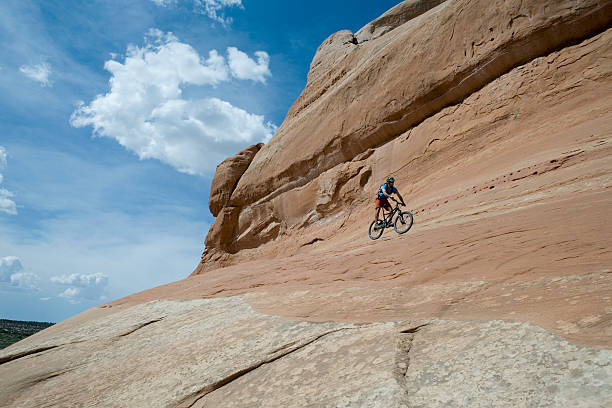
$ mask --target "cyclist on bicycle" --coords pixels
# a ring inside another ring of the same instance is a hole
[[[390,176],[386,178],[386,183],[381,186],[377,194],[376,201],[375,200],[376,207],[376,211],[375,220],[376,222],[379,218],[380,211],[382,207],[388,211],[392,211],[392,206],[389,204],[388,199],[391,194],[396,194],[401,201],[401,205],[405,206],[403,198],[399,192],[394,186],[395,179]]]

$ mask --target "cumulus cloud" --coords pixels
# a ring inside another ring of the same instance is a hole
[[[256,52],[257,62],[235,48],[228,50],[230,64],[215,50],[211,50],[205,58],[189,45],[181,42],[170,33],[165,34],[158,30],[151,30],[143,47],[129,46],[123,63],[113,60],[106,61],[105,67],[112,75],[110,82],[110,91],[104,95],[99,95],[88,105],[82,104],[71,115],[71,124],[76,127],[93,126],[94,136],[110,137],[138,155],[140,159],[154,158],[172,166],[181,172],[189,174],[205,174],[213,171],[219,162],[247,145],[268,140],[276,130],[276,126],[264,120],[263,116],[250,113],[218,98],[185,99],[181,93],[186,85],[213,86],[232,78],[249,79],[263,82],[269,73],[267,53]]]
[[[13,215],[17,215],[17,210],[16,203],[10,198],[14,197],[14,194],[7,190],[0,187],[0,212],[2,212]],[[7,165],[7,155],[4,147],[0,146],[0,170],[4,170]],[[0,184],[2,183],[4,178],[0,172]]]
[[[101,300],[105,298],[103,293],[109,282],[109,277],[101,273],[89,274],[90,275],[76,274],[56,276],[51,277],[51,282],[65,286],[70,286],[58,295],[68,300],[72,303],[78,302],[82,299],[97,300]]]
[[[10,198],[15,196],[9,191],[5,189],[0,189],[0,211],[12,215],[16,215],[17,213],[16,203]]]
[[[234,47],[228,47],[228,61],[231,72],[234,77],[241,79],[247,79],[264,83],[266,80],[266,76],[271,76],[271,73],[269,69],[269,56],[266,52],[260,51],[255,52],[255,56],[257,57],[257,61],[253,60],[245,53]]]
[[[51,73],[51,68],[49,64],[45,62],[34,65],[24,65],[20,67],[20,70],[24,75],[33,80],[40,83],[41,86],[45,87],[52,86],[49,76]]]
[[[80,303],[78,297],[80,293],[80,289],[76,288],[68,288],[63,291],[63,292],[59,294],[59,297],[65,298],[67,301],[73,304]]]
[[[12,274],[18,273],[23,271],[23,267],[21,262],[19,258],[14,256],[6,256],[0,259],[0,282],[10,282],[10,278]]]
[[[34,290],[38,289],[38,283],[39,279],[38,275],[31,273],[25,272],[22,272],[11,275],[10,280],[11,286],[22,289],[29,289]]]
[[[38,290],[38,285],[39,279],[38,275],[24,271],[24,269],[20,259],[15,256],[7,256],[0,259],[0,283],[3,287],[11,289],[34,290]]]
[[[90,287],[105,287],[108,283],[108,277],[100,273],[87,275],[81,274],[76,274],[56,276],[52,277],[51,280],[52,282],[64,285],[72,285],[81,287],[85,288]]]

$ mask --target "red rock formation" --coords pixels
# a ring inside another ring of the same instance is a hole
[[[273,139],[265,147],[253,146],[221,164],[213,181],[210,206],[217,218],[208,235],[202,261],[192,276],[94,308],[0,351],[0,405],[12,407],[65,406],[289,407],[316,406],[384,407],[513,406],[603,406],[612,399],[610,370],[612,363],[612,224],[612,1],[580,0],[449,0],[445,2],[407,0],[356,33],[341,31],[327,39],[314,57],[307,86]],[[373,196],[386,175],[392,174],[414,217],[413,228],[402,236],[388,229],[377,242],[369,239],[366,231],[373,217]]]
[[[612,266],[612,253],[601,243],[612,241],[610,226],[599,227],[610,205],[610,139],[612,100],[611,29],[611,2],[527,2],[492,6],[482,3],[482,16],[470,2],[447,2],[371,41],[356,46],[346,30],[333,35],[321,47],[313,62],[308,84],[272,141],[262,149],[242,177],[232,197],[231,250],[220,250],[222,242],[209,246],[192,278],[201,274],[209,289],[194,293],[222,296],[267,290],[266,312],[321,319],[388,320],[415,313],[415,309],[400,306],[409,292],[423,296],[427,282],[438,282],[417,316],[460,316],[484,319],[494,317],[533,322],[573,340],[601,345],[610,344],[610,327],[588,326],[589,315],[602,324],[609,314],[612,284],[605,276]],[[372,195],[387,174],[393,174],[416,219],[412,232],[404,236],[384,235],[382,242],[370,242],[365,232],[372,216]],[[323,293],[334,292],[347,284],[367,288],[398,288],[397,302],[378,292],[367,300],[346,299],[315,311]],[[541,299],[525,305],[510,298],[481,310],[487,300],[461,287],[475,276],[485,283],[486,292],[499,296],[508,289]],[[439,109],[403,132],[405,118],[437,101],[423,97],[432,93],[444,100],[460,88],[466,93],[458,103]],[[431,41],[441,51],[436,54],[428,43],[415,49],[404,45],[433,32],[441,38],[459,38],[470,47],[446,49],[437,37]],[[305,287],[313,291],[312,302],[285,303],[284,294]],[[300,129],[316,129],[325,121],[332,129],[340,122],[340,111],[349,119],[329,136],[327,127],[306,142]],[[312,165],[300,164],[293,175],[284,164],[295,166],[304,151],[315,158]],[[585,284],[563,289],[551,281],[583,278]],[[491,28],[495,35],[485,43],[470,42]],[[264,180],[268,171],[277,178],[252,185],[248,180],[256,175]],[[566,298],[605,300],[567,305]],[[329,82],[338,71],[351,77]],[[544,306],[550,312],[534,314],[532,309]],[[393,112],[404,112],[393,121],[385,121]],[[542,284],[555,289],[555,296],[544,290]],[[373,146],[358,141],[377,138]],[[464,85],[477,78],[483,85]],[[510,70],[496,76],[502,64]],[[362,111],[364,116],[351,116],[351,111]],[[274,187],[277,179],[285,182],[280,188]],[[448,294],[439,293],[442,287],[450,287]],[[185,283],[200,288],[195,279]],[[436,68],[425,72],[426,62]],[[371,312],[383,308],[389,313]]]
[[[191,291],[200,295],[227,296],[258,291],[266,293],[257,303],[259,310],[310,319],[367,321],[400,319],[404,316],[487,319],[498,318],[532,322],[572,340],[600,345],[612,346],[612,330],[606,322],[612,309],[612,253],[606,243],[612,241],[612,228],[601,221],[609,218],[611,177],[612,79],[612,29],[534,60],[499,77],[455,106],[449,106],[392,141],[323,173],[305,185],[274,197],[268,205],[282,209],[276,217],[296,226],[274,241],[221,258],[223,263],[210,259],[209,270],[202,264],[190,280],[143,295],[144,300],[176,291],[177,299]],[[380,241],[369,241],[366,229],[373,215],[371,198],[386,175],[395,174],[399,188],[416,218],[412,231],[401,237],[386,231]],[[333,294],[351,287],[362,288],[345,299]],[[288,299],[287,294],[306,287],[310,294]]]
[[[389,21],[400,25],[380,36],[372,36],[370,41],[357,44],[352,33],[345,30],[332,35],[322,44],[313,60],[306,88],[290,110],[285,120],[272,140],[260,150],[240,179],[227,205],[233,208],[231,220],[233,232],[227,242],[217,240],[219,225],[215,223],[204,260],[210,258],[217,249],[232,253],[257,246],[315,220],[328,217],[344,206],[334,198],[336,205],[321,207],[317,201],[321,195],[341,195],[346,203],[364,200],[369,193],[351,182],[352,195],[348,196],[340,190],[321,193],[346,163],[355,162],[365,173],[359,176],[362,184],[371,170],[361,158],[365,152],[394,140],[419,123],[447,106],[458,103],[513,68],[593,35],[609,26],[612,16],[612,3],[593,0],[544,2],[535,0],[502,2],[457,0],[436,5],[433,1],[403,2],[363,29],[370,32]],[[340,177],[347,180],[357,174],[350,175]]]

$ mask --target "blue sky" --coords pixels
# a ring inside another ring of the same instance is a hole
[[[3,0],[0,4],[0,144],[0,318],[59,322],[92,306],[145,289],[184,278],[195,268],[202,252],[204,237],[213,219],[208,209],[208,196],[215,167],[224,158],[249,145],[270,138],[305,85],[309,64],[322,40],[339,29],[357,30],[400,0],[317,1],[295,2],[272,0],[94,0],[85,2],[61,0]]]

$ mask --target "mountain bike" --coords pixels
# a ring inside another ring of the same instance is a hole
[[[404,234],[410,229],[413,223],[413,216],[411,212],[407,211],[401,211],[399,202],[392,197],[388,197],[397,203],[396,204],[392,211],[388,212],[383,208],[382,210],[383,214],[383,219],[374,221],[370,224],[369,231],[369,235],[370,239],[375,240],[379,238],[383,233],[385,228],[391,227],[393,224],[395,231],[399,234]],[[394,216],[396,220],[393,220]]]

